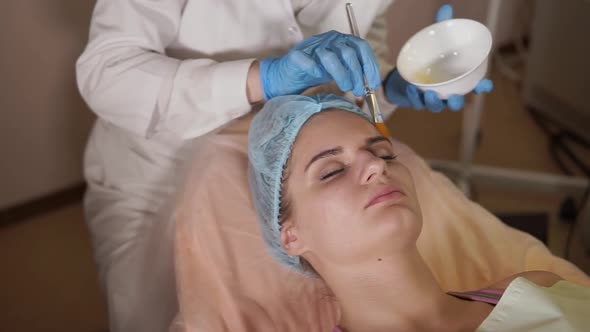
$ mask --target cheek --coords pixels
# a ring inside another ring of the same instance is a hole
[[[418,199],[417,192],[415,187],[414,180],[409,169],[405,165],[400,163],[396,163],[395,165],[391,166],[390,171],[391,169],[392,174],[395,174],[395,179],[400,182],[400,183],[407,192],[411,199],[411,207],[415,210],[414,212],[421,217],[420,207]]]
[[[303,223],[302,234],[306,243],[312,250],[319,251],[331,251],[334,246],[341,246],[343,242],[352,241],[354,236],[359,231],[354,229],[360,216],[359,211],[359,203],[350,189],[341,188],[337,186],[333,186],[326,190],[322,190],[312,194],[306,195],[310,198],[301,201],[302,210],[300,216]]]
[[[298,212],[298,221],[301,221],[303,226],[303,231],[314,238],[320,237],[324,237],[338,228],[339,222],[346,213],[342,210],[343,204],[337,195],[315,195],[313,198],[302,200]]]
[[[327,223],[327,227],[335,228],[337,229],[345,225],[346,222],[350,222],[358,216],[360,212],[359,206],[361,205],[360,199],[357,191],[353,190],[354,186],[342,180],[332,185],[324,190],[318,192],[319,209],[321,212],[323,220]]]

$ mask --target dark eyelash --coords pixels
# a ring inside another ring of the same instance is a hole
[[[333,176],[338,174],[344,171],[344,168],[341,168],[328,173],[320,178],[321,182],[322,181],[326,180]],[[387,156],[381,156],[380,158],[387,161],[391,161],[397,159],[397,155],[389,155]]]
[[[395,160],[397,157],[397,155],[388,155],[386,156],[380,156],[381,159],[388,161]]]
[[[322,181],[329,179],[329,178],[342,172],[343,170],[344,172],[344,168],[340,168],[342,169],[339,169],[332,171],[325,175],[320,178],[321,182]]]

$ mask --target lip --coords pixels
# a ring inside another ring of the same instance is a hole
[[[378,204],[381,203],[399,199],[406,195],[400,188],[392,186],[387,186],[376,191],[376,193],[371,196],[371,198],[366,205],[365,209]]]

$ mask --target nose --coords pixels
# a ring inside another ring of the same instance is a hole
[[[367,151],[362,153],[360,160],[361,166],[361,175],[360,173],[361,184],[369,184],[373,182],[378,181],[379,177],[385,172],[385,166],[386,164],[384,160]]]

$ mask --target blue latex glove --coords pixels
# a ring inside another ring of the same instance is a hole
[[[340,89],[345,92],[350,91],[357,96],[364,96],[364,90],[362,74],[364,72],[371,87],[375,89],[381,84],[381,80],[377,62],[372,49],[365,40],[349,35],[334,31],[330,31],[306,39],[298,43],[285,56],[263,59],[260,64],[260,76],[265,100],[279,95],[298,94],[311,87],[330,82],[335,81]]]
[[[446,101],[439,98],[434,91],[429,90],[422,92],[415,86],[404,80],[395,68],[387,77],[384,84],[385,95],[390,102],[401,107],[410,107],[419,110],[426,108],[431,111],[437,113],[442,111],[447,107],[456,112],[464,107],[464,96],[458,95],[452,95]],[[440,22],[453,18],[453,10],[452,6],[447,4],[440,7],[436,15],[436,22]],[[491,80],[487,79],[483,79],[478,83],[473,92],[477,94],[480,93],[487,93],[493,90],[493,84]]]

